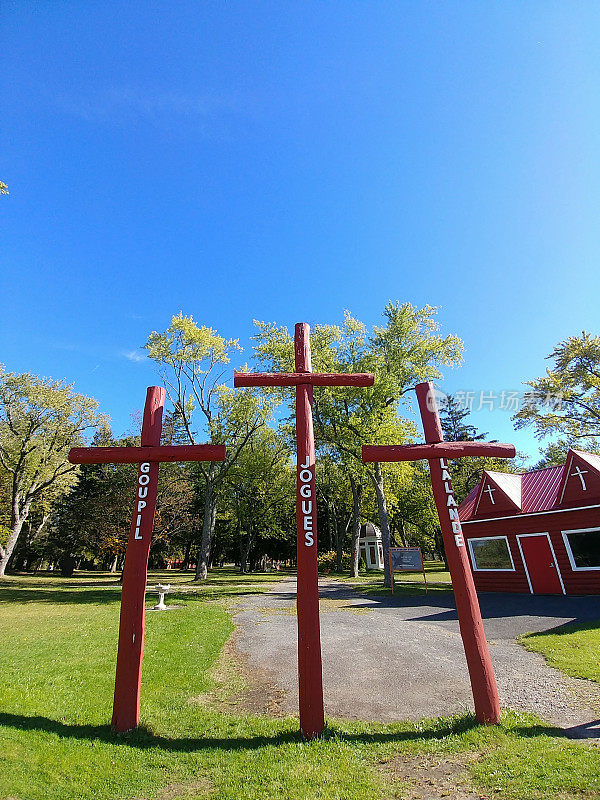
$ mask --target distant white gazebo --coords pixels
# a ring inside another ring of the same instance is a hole
[[[382,538],[381,532],[379,528],[370,522],[362,524],[360,531],[359,546],[359,554],[366,565],[367,569],[380,570],[384,569]]]

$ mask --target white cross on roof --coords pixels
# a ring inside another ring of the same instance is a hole
[[[571,471],[571,476],[576,476],[580,479],[583,491],[586,491],[587,488],[583,476],[585,474],[589,471],[587,470],[583,470],[577,465],[572,473]]]

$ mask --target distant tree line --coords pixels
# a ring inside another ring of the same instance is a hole
[[[183,569],[194,567],[196,580],[204,580],[211,566],[232,561],[244,572],[263,568],[266,559],[294,563],[296,542],[293,395],[290,390],[232,390],[230,359],[239,357],[239,344],[179,313],[164,332],[152,332],[145,345],[160,374],[171,403],[164,420],[162,443],[172,444],[207,442],[227,444],[227,459],[221,463],[162,464],[150,566],[163,567],[170,562]],[[316,388],[314,408],[317,467],[318,550],[337,569],[359,572],[359,528],[367,519],[380,525],[385,554],[390,545],[420,546],[426,554],[445,557],[426,462],[363,465],[359,455],[362,443],[406,443],[420,439],[420,428],[409,408],[409,390],[421,380],[440,380],[442,368],[460,364],[463,344],[456,336],[439,334],[434,309],[390,302],[383,311],[383,324],[370,329],[347,313],[341,325],[315,326],[311,332],[314,369],[330,372],[375,372],[373,389]],[[70,465],[66,459],[69,448],[87,442],[99,447],[139,445],[139,435],[115,437],[95,400],[82,396],[64,382],[1,370],[0,382],[0,572],[38,569],[51,564],[67,575],[77,568],[122,570],[133,502],[136,467],[128,465]],[[516,426],[533,425],[539,437],[551,436],[540,465],[560,462],[569,445],[597,449],[600,426],[600,338],[586,333],[559,343],[551,355],[555,367],[531,383],[528,404],[516,414]],[[293,340],[286,328],[272,323],[256,323],[252,362],[259,370],[293,371]],[[451,464],[455,492],[459,503],[479,481],[482,469],[513,470],[524,463],[467,457]],[[487,436],[468,423],[468,410],[449,396],[441,415],[446,440],[478,440]],[[550,392],[565,399],[559,410],[543,403]]]

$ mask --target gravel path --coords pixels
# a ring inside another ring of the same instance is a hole
[[[378,598],[358,595],[342,583],[329,579],[320,581],[321,629],[325,707],[327,716],[388,721],[447,715],[473,709],[472,698],[452,593],[444,593],[421,597]],[[570,678],[547,666],[543,656],[526,651],[514,641],[523,632],[544,630],[567,622],[600,619],[600,598],[483,594],[480,599],[485,627],[496,672],[502,706],[531,711],[577,738],[600,737],[600,686],[592,682]],[[250,666],[266,671],[283,695],[281,706],[284,713],[297,714],[297,640],[295,610],[295,578],[282,581],[267,594],[246,596],[236,601],[237,648],[246,655]]]

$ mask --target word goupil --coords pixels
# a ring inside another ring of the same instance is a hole
[[[143,538],[140,532],[140,528],[142,523],[142,513],[147,504],[145,499],[148,494],[148,485],[150,481],[149,470],[150,472],[150,462],[145,462],[140,465],[140,473],[138,477],[138,484],[136,518],[136,526],[134,535],[134,539],[139,540]]]

